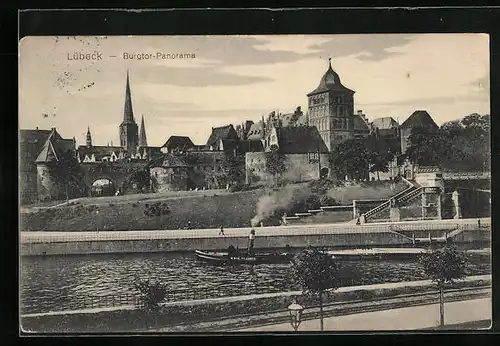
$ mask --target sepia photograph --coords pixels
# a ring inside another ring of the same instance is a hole
[[[345,35],[69,36],[24,36],[19,42],[19,330],[26,335],[80,333],[265,333],[488,330],[492,323],[490,73],[490,39],[488,34],[353,34]]]

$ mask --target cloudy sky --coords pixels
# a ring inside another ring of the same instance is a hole
[[[129,68],[134,113],[137,123],[144,114],[149,145],[160,146],[172,135],[188,135],[197,144],[205,143],[213,127],[240,123],[247,119],[256,121],[273,110],[291,113],[298,105],[307,108],[307,93],[316,88],[328,65],[329,56],[343,84],[355,92],[355,109],[362,109],[369,119],[390,116],[402,123],[416,109],[426,109],[438,124],[474,113],[489,113],[489,36],[480,34],[427,34],[419,35],[204,36],[84,37],[27,37],[20,42],[20,106],[19,125],[21,129],[56,127],[65,138],[76,137],[78,144],[84,143],[87,126],[91,128],[94,145],[119,144],[118,127],[123,117],[126,72]],[[165,59],[131,60],[123,59],[123,53],[158,53],[196,54],[194,59]],[[102,54],[102,60],[94,61],[67,60],[77,52]]]

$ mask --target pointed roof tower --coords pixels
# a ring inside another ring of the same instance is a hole
[[[144,116],[142,116],[140,128],[138,145],[140,146],[138,147],[146,147],[147,145],[147,139],[145,126],[144,121]]]
[[[127,73],[126,88],[125,97],[124,114],[123,123],[135,123],[133,112],[131,95],[129,77],[129,71],[127,68]]]
[[[325,92],[331,90],[344,90],[354,94],[354,91],[345,87],[341,82],[340,78],[337,72],[334,71],[331,64],[331,58],[329,58],[328,63],[328,68],[327,70],[321,79],[319,84],[317,88],[308,94],[307,96],[309,96]]]
[[[88,147],[92,147],[92,141],[90,129],[88,126],[88,130],[86,136],[86,146]]]

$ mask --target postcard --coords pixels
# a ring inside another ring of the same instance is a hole
[[[348,35],[116,36],[26,36],[19,41],[20,330],[25,336],[49,333],[172,333],[392,331],[489,329],[492,321],[491,252],[490,84],[489,35],[483,34],[354,34]]]

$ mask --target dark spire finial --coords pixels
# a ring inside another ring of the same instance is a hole
[[[86,136],[86,145],[87,147],[91,147],[92,145],[92,140],[91,135],[90,128],[88,125],[88,130]]]
[[[142,115],[138,142],[139,142],[138,144],[140,147],[147,146],[147,139],[145,126],[144,121],[144,116]]]
[[[124,117],[123,121],[126,122],[130,122],[135,123],[134,119],[133,112],[132,104],[130,87],[129,76],[129,70],[127,69],[126,90],[125,96]]]

